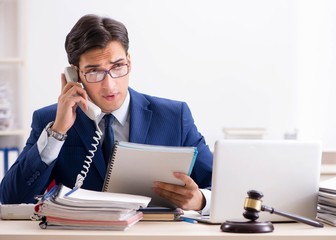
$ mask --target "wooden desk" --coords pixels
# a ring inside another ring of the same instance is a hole
[[[315,228],[304,224],[296,223],[283,223],[274,225],[275,230],[271,233],[259,234],[245,234],[225,233],[220,231],[220,225],[195,224],[184,222],[140,222],[125,231],[90,231],[84,230],[80,231],[76,230],[46,230],[40,229],[37,221],[16,221],[2,220],[0,223],[0,239],[7,240],[56,240],[101,240],[105,239],[132,240],[156,240],[160,239],[167,240],[199,240],[212,239],[210,240],[222,239],[245,240],[243,239],[254,240],[270,239],[283,240],[336,240],[336,228],[327,225],[323,228]]]

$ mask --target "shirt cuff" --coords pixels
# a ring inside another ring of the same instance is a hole
[[[44,129],[41,134],[37,142],[37,147],[41,157],[42,161],[49,165],[56,159],[64,143],[64,141],[59,141],[52,137],[48,137],[46,130]]]
[[[198,212],[202,215],[208,215],[210,214],[210,210],[211,196],[211,191],[208,189],[199,189],[202,193],[205,198],[206,203],[203,209],[200,211]]]

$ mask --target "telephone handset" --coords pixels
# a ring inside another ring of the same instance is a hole
[[[82,186],[85,179],[89,171],[90,166],[92,162],[92,158],[93,158],[98,146],[101,139],[102,133],[98,125],[97,118],[101,113],[101,109],[93,103],[92,102],[88,100],[87,102],[88,106],[88,110],[86,110],[80,106],[84,113],[91,119],[95,122],[96,128],[96,136],[93,136],[93,140],[96,141],[90,145],[94,148],[90,150],[89,151],[89,155],[87,155],[85,160],[84,161],[83,169],[81,170],[80,174],[77,175],[76,182],[74,188],[69,192],[66,194],[68,195],[75,191]],[[64,72],[65,76],[67,82],[78,82],[78,75],[75,69],[69,66],[65,68]]]
[[[101,109],[93,103],[92,102],[88,100],[87,102],[88,106],[88,110],[86,110],[80,106],[84,113],[91,119],[95,121],[96,121],[97,117],[101,114]],[[66,67],[64,71],[65,77],[67,82],[78,82],[78,75],[75,69],[69,66],[67,67]]]

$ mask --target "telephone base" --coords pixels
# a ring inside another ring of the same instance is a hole
[[[35,204],[3,204],[1,205],[0,206],[0,213],[1,219],[6,220],[20,220],[31,219],[31,217],[34,213],[34,208]]]
[[[264,233],[273,232],[274,228],[273,224],[271,222],[267,221],[263,222],[257,221],[244,221],[228,220],[221,224],[221,229],[223,232],[240,233]]]

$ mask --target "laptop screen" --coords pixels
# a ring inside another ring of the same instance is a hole
[[[212,192],[210,220],[220,222],[231,219],[243,219],[244,203],[248,190],[256,190],[262,192],[264,196],[262,199],[264,205],[271,207],[277,210],[310,218],[316,218],[317,196],[320,176],[321,154],[321,142],[306,142],[294,140],[227,140],[223,139],[217,141],[215,145],[212,186]],[[265,212],[260,212],[260,220],[279,221],[288,221],[289,219],[273,214]]]

